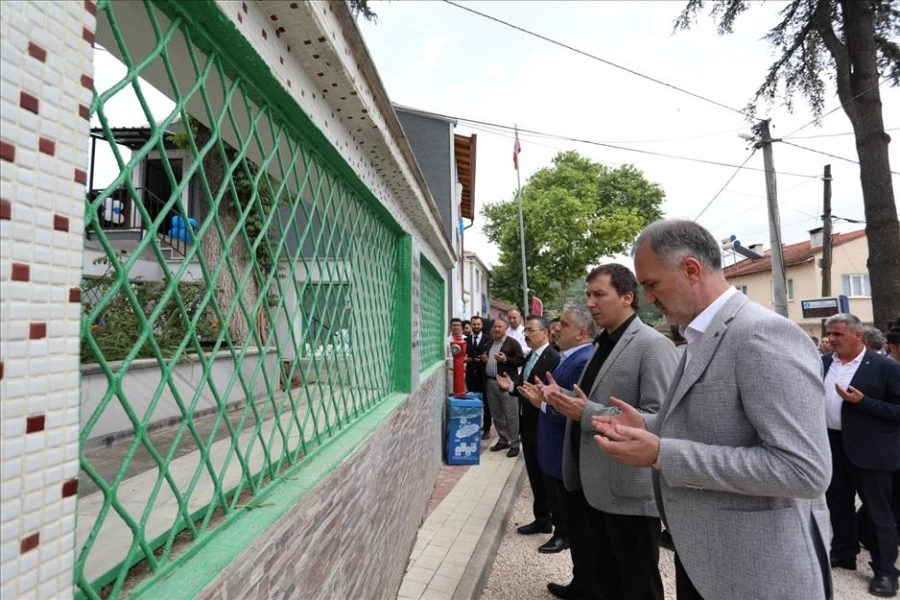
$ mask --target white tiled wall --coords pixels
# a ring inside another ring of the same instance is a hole
[[[75,512],[78,468],[80,283],[83,245],[84,194],[87,165],[88,113],[91,100],[95,3],[89,1],[0,2],[0,192],[0,442],[0,598],[66,598],[72,596]]]

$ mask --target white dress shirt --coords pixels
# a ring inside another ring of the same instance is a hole
[[[725,291],[704,310],[694,318],[688,326],[682,328],[681,334],[687,342],[686,349],[686,358],[685,367],[688,365],[692,357],[692,347],[696,348],[698,343],[702,340],[703,334],[706,330],[713,319],[725,304],[738,291],[730,285],[726,291]]]
[[[842,427],[841,416],[841,409],[844,401],[836,391],[835,384],[846,390],[861,363],[865,353],[865,347],[862,352],[852,360],[844,365],[836,353],[832,355],[833,359],[824,380],[826,409],[826,424],[829,429],[840,431]]]

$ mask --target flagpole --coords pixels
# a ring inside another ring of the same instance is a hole
[[[521,188],[520,171],[518,163],[518,155],[520,148],[517,126],[515,126],[515,145],[514,154],[517,177],[518,214],[520,234],[522,270],[523,300],[522,310],[527,315],[529,311],[528,300],[528,287],[526,266],[525,245],[525,237],[522,193]]]

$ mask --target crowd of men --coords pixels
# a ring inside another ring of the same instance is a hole
[[[572,579],[566,583],[547,582],[550,593],[561,599],[662,600],[664,596],[658,564],[661,540],[675,551],[677,599],[832,599],[831,568],[855,569],[862,544],[871,552],[869,594],[885,598],[897,595],[898,528],[900,524],[900,328],[885,335],[846,313],[828,318],[821,345],[792,322],[748,300],[725,280],[719,244],[707,230],[690,221],[660,220],[645,228],[632,248],[636,274],[620,264],[601,265],[588,274],[586,304],[567,306],[555,321],[513,311],[487,325],[479,316],[453,325],[467,334],[466,381],[469,390],[482,392],[485,400],[484,438],[489,439],[492,423],[499,437],[489,448],[517,458],[521,446],[534,499],[534,521],[517,529],[520,534],[553,534],[539,552],[571,551]],[[670,338],[642,322],[638,315],[638,285],[673,327]]]

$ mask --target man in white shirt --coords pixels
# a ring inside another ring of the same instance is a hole
[[[526,354],[530,351],[525,336],[525,329],[520,311],[513,309],[507,313],[509,324],[507,335],[517,341],[520,345],[524,354]]]
[[[860,530],[855,507],[857,492],[865,505],[862,522],[866,543],[871,553],[874,575],[869,585],[869,594],[881,597],[894,597],[897,592],[897,531],[892,503],[894,474],[900,467],[900,365],[866,347],[864,339],[865,328],[856,316],[841,313],[826,320],[826,330],[834,354],[823,357],[827,423],[834,473],[826,495],[834,535],[831,544],[831,566],[856,571],[860,542]]]

